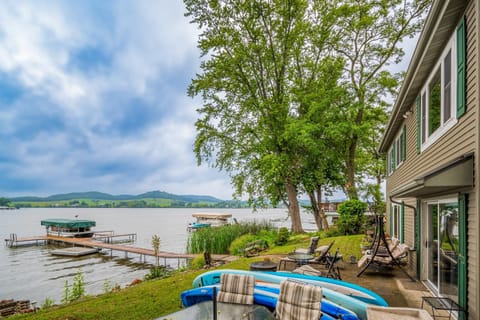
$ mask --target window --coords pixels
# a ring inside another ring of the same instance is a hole
[[[389,175],[393,173],[406,159],[406,127],[403,125],[402,129],[395,139],[388,153],[387,165],[387,169]]]
[[[417,127],[418,131],[417,144],[417,150],[419,153],[427,148],[452,127],[457,123],[457,119],[465,113],[465,67],[466,63],[465,48],[465,22],[463,18],[456,31],[448,42],[441,55],[431,74],[424,85],[417,100]]]
[[[402,244],[404,240],[403,237],[403,217],[404,209],[402,205],[396,204],[392,204],[391,208],[390,221],[390,236],[399,239]]]

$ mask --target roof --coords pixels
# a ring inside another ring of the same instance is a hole
[[[199,217],[201,218],[220,219],[224,219],[232,217],[232,214],[226,213],[205,213],[201,212],[203,213],[194,213],[193,212],[192,217],[199,218]]]
[[[455,159],[437,169],[422,176],[416,178],[404,185],[398,187],[392,190],[389,195],[397,198],[416,197],[438,193],[455,192],[463,188],[471,188],[474,184],[472,172],[473,172],[473,154],[469,154]]]
[[[403,115],[408,111],[410,111],[415,101],[437,61],[444,48],[446,43],[452,35],[467,5],[467,1],[447,0],[435,0],[432,4],[421,33],[411,60],[403,83],[398,95],[383,137],[378,149],[383,153],[387,152],[404,120]]]
[[[53,226],[71,228],[80,228],[91,227],[96,226],[96,222],[91,220],[66,219],[59,218],[55,218],[53,219],[49,219],[41,220],[41,225],[44,226]]]

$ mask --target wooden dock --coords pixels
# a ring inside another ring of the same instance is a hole
[[[125,254],[125,258],[128,258],[128,254],[134,254],[139,255],[141,261],[146,262],[146,256],[156,257],[153,249],[149,249],[111,243],[115,235],[106,235],[98,237],[86,238],[72,238],[53,236],[50,235],[46,236],[25,237],[17,238],[15,234],[11,234],[9,239],[5,239],[5,242],[8,247],[14,247],[28,245],[35,245],[51,243],[60,243],[69,245],[86,247],[105,250],[110,250],[110,254],[113,255],[113,251],[124,252]],[[157,255],[160,258],[164,260],[166,266],[167,259],[183,259],[190,260],[196,257],[196,254],[186,254],[163,251],[159,251]],[[212,259],[216,261],[229,261],[234,260],[232,256],[228,255],[213,254]],[[133,236],[131,234],[123,234],[115,236],[119,237]]]

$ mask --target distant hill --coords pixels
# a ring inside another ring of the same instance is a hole
[[[211,202],[215,203],[225,201],[214,197],[205,195],[176,195],[161,191],[152,191],[137,195],[111,195],[111,194],[94,191],[88,192],[78,192],[62,194],[58,194],[45,197],[26,196],[10,198],[11,201],[16,202],[31,202],[66,201],[78,199],[101,200],[124,201],[131,200],[154,199],[166,199],[189,202]]]
[[[152,191],[137,195],[130,195],[126,194],[120,195],[113,195],[96,191],[78,192],[62,194],[58,194],[45,197],[27,196],[9,198],[17,207],[124,207],[147,208],[158,208],[173,207],[180,208],[184,207],[205,208],[236,208],[247,207],[246,202],[233,200],[223,200],[207,195],[177,195],[161,191]]]

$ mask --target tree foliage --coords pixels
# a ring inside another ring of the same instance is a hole
[[[189,89],[190,96],[202,96],[203,106],[197,110],[201,116],[196,123],[197,135],[194,149],[199,163],[206,161],[218,168],[230,172],[237,197],[247,193],[252,206],[262,206],[269,202],[275,204],[282,202],[288,207],[292,222],[292,231],[302,232],[297,195],[301,181],[305,148],[310,149],[311,131],[319,128],[307,127],[309,115],[322,108],[327,108],[319,98],[319,93],[329,91],[323,85],[336,85],[335,75],[340,75],[335,69],[340,67],[338,61],[327,56],[326,44],[333,30],[335,11],[328,1],[305,1],[301,0],[283,1],[209,1],[185,0],[187,14],[200,28],[199,46],[204,59],[201,64],[202,73],[196,76]]]
[[[365,220],[365,213],[367,208],[367,204],[358,200],[354,199],[343,202],[338,208],[339,218],[337,222],[337,227],[339,232],[344,235],[349,235],[356,234],[360,233],[363,227]]]
[[[349,103],[345,104],[343,109],[339,110],[336,129],[339,135],[344,136],[346,142],[343,148],[339,150],[343,156],[343,172],[345,179],[344,190],[352,200],[358,198],[357,184],[361,181],[362,176],[366,175],[376,178],[378,185],[383,176],[384,168],[384,159],[376,151],[387,117],[387,109],[398,88],[403,74],[390,72],[388,68],[392,63],[399,63],[404,54],[401,44],[404,39],[413,37],[420,29],[423,24],[422,18],[431,0],[384,0],[380,1],[374,0],[357,1],[353,0],[345,0],[336,2],[344,10],[336,27],[341,40],[335,48],[336,52],[345,59],[344,80],[344,86],[348,93]]]
[[[404,52],[399,45],[404,38],[413,36],[421,26],[421,18],[430,0],[368,0],[359,2],[352,0],[287,0],[215,0],[209,1],[185,0],[186,14],[200,29],[198,44],[202,54],[201,71],[192,81],[188,91],[191,97],[200,96],[203,104],[198,108],[199,118],[196,123],[197,135],[194,148],[199,164],[206,162],[229,173],[237,196],[247,195],[253,207],[282,203],[288,207],[292,223],[292,231],[302,232],[297,196],[301,193],[307,193],[312,203],[311,208],[319,229],[328,228],[325,217],[320,208],[323,193],[340,186],[351,199],[358,199],[358,189],[364,177],[374,178],[379,186],[383,177],[384,157],[376,151],[387,116],[387,107],[401,80],[401,75],[387,70],[389,64],[399,62]]]

